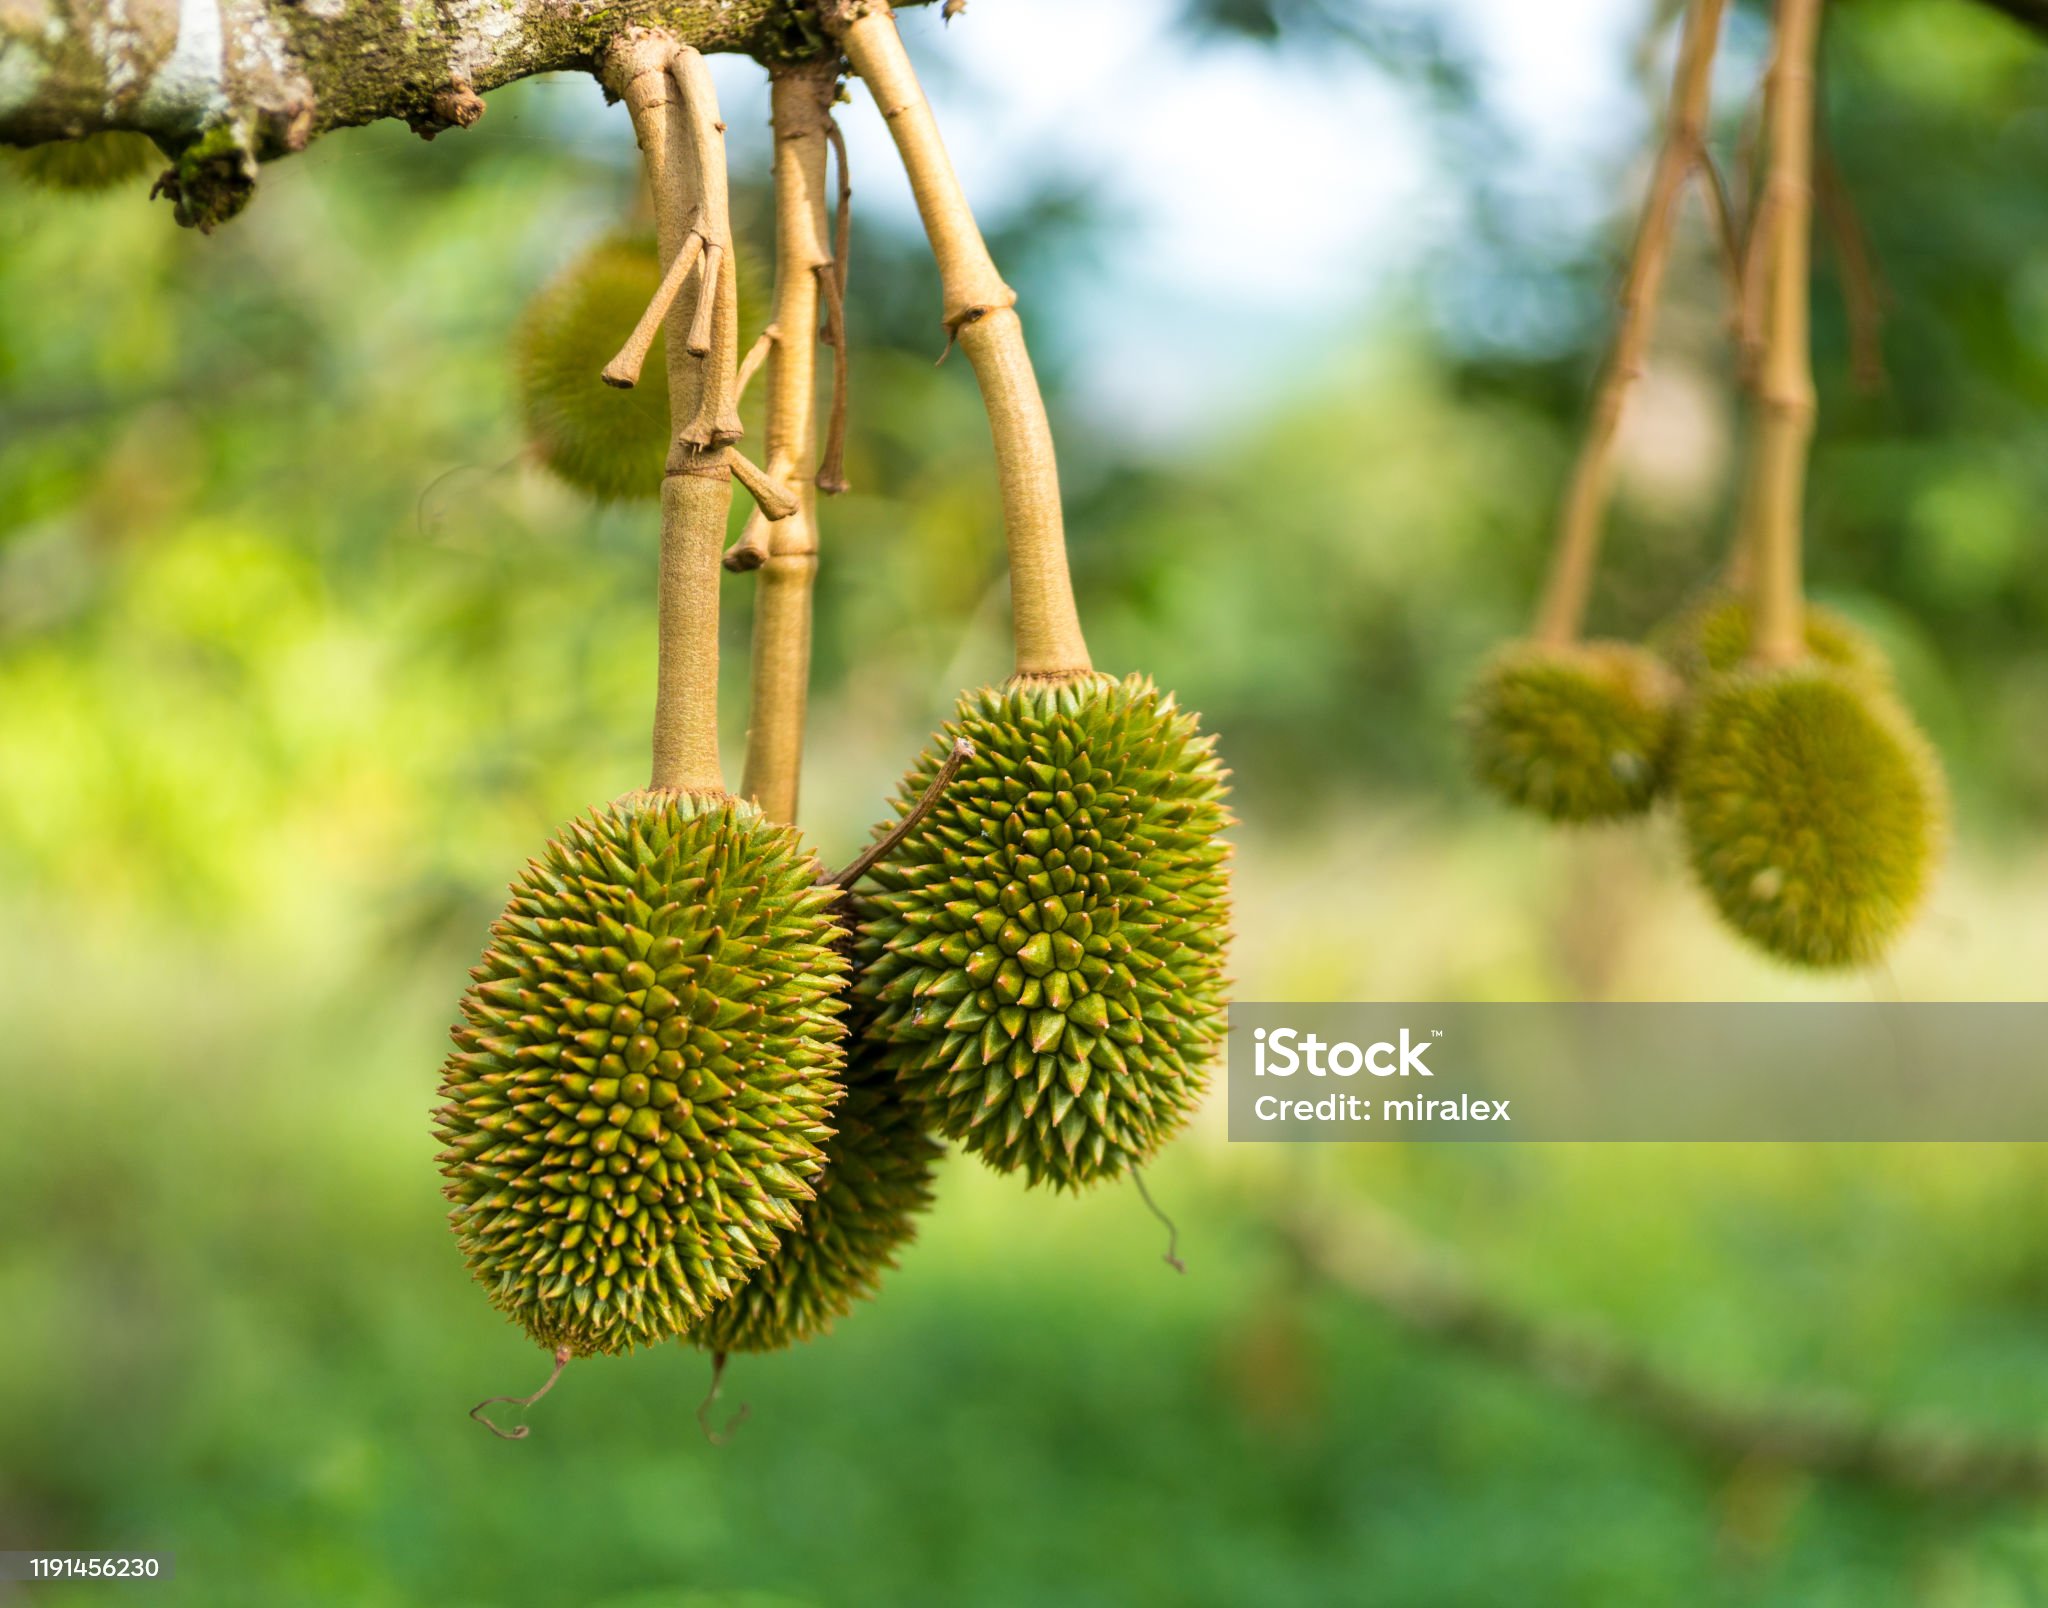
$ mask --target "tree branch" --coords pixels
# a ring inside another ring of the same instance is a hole
[[[253,189],[258,163],[293,153],[330,130],[397,116],[427,134],[475,120],[478,95],[521,78],[556,71],[597,71],[611,42],[634,28],[656,28],[703,52],[744,52],[769,63],[833,56],[811,0],[610,0],[588,5],[551,0],[165,0],[0,0],[0,143],[25,145],[125,128],[151,135],[174,159],[169,192],[182,222],[208,229],[239,211]]]
[[[1778,1465],[1876,1484],[1922,1496],[1978,1498],[2037,1498],[2048,1491],[2048,1445],[2029,1439],[1999,1439],[1942,1423],[1878,1421],[1836,1404],[1812,1400],[1749,1398],[1719,1392],[1680,1378],[1595,1332],[1532,1316],[1485,1290],[1390,1214],[1357,1202],[1335,1214],[1295,1215],[1280,1225],[1283,1240],[1318,1280],[1370,1304],[1404,1327],[1427,1338],[1459,1344],[1536,1378],[1561,1393],[1613,1409],[1720,1459]]]

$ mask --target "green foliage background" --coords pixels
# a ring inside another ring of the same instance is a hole
[[[425,1116],[451,1005],[512,870],[566,816],[640,781],[651,688],[651,514],[586,506],[522,465],[504,343],[525,297],[628,205],[630,144],[564,114],[581,81],[503,91],[478,129],[424,147],[392,127],[340,136],[268,174],[259,206],[210,241],[177,232],[136,193],[73,203],[0,188],[0,1546],[171,1548],[180,1574],[151,1600],[208,1603],[735,1605],[873,1603],[2048,1602],[2048,1527],[2031,1511],[1918,1505],[1764,1468],[1720,1468],[1304,1284],[1269,1228],[1278,1209],[1369,1193],[1436,1231],[1513,1300],[1598,1321],[1702,1381],[1816,1391],[2014,1433],[2048,1418],[2048,1186],[2030,1149],[1418,1148],[1272,1155],[1227,1147],[1206,1120],[1153,1176],[1183,1222],[1186,1281],[1157,1265],[1158,1231],[1127,1191],[1061,1201],[949,1163],[928,1233],[878,1302],[802,1353],[740,1365],[729,1388],[754,1414],[731,1447],[707,1448],[691,1422],[704,1362],[679,1350],[572,1369],[524,1445],[496,1443],[462,1417],[471,1400],[538,1384],[544,1364],[465,1284],[435,1190]],[[1472,225],[1394,313],[1362,316],[1335,362],[1227,439],[1144,452],[1095,427],[1064,435],[1078,584],[1099,663],[1148,670],[1207,714],[1239,774],[1242,997],[1857,997],[1870,983],[1791,978],[1733,947],[1698,908],[1667,825],[1567,838],[1498,814],[1462,780],[1452,721],[1462,678],[1526,609],[1604,313],[1613,238],[1557,239],[1491,187],[1484,96],[1433,36],[1391,29],[1352,39],[1407,76],[1460,160]],[[2048,931],[2048,572],[2038,518],[2048,486],[2048,56],[2019,31],[1952,0],[1862,0],[1841,8],[1827,83],[1836,151],[1892,288],[1888,391],[1852,395],[1838,295],[1823,275],[1814,585],[1882,637],[1959,784],[1959,842],[1935,907],[1893,965],[1906,996],[2039,998]],[[909,243],[868,223],[855,262],[856,494],[829,506],[808,821],[827,859],[844,858],[955,689],[1004,669],[993,480],[966,370],[934,368],[936,288]],[[1731,464],[1712,252],[1692,238],[1660,371],[1679,379],[1628,479],[1602,621],[1635,631],[1677,603],[1711,563]],[[997,254],[1024,288],[1054,381],[1063,369],[1062,260],[1116,246],[1085,202],[1053,194],[1005,219]],[[749,583],[728,586],[727,643],[744,655]],[[1263,32],[1261,6],[1209,7],[1203,25]],[[1339,9],[1296,6],[1275,49]]]

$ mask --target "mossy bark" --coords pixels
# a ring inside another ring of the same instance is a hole
[[[26,145],[129,128],[153,136],[172,158],[169,191],[184,222],[208,228],[236,212],[252,190],[258,163],[293,152],[327,131],[396,116],[427,135],[476,120],[480,94],[526,76],[566,70],[596,71],[610,43],[633,28],[657,28],[704,52],[742,52],[768,62],[810,59],[833,53],[811,0],[613,0],[600,7],[551,0],[0,0],[0,143]]]

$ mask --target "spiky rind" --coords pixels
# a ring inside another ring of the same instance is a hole
[[[1676,771],[1676,788],[1691,865],[1712,902],[1734,929],[1777,956],[1813,968],[1872,962],[1909,922],[1927,891],[1945,831],[1946,797],[1939,764],[1926,740],[1893,698],[1852,673],[1811,661],[1787,668],[1740,670],[1707,683],[1686,721]]]
[[[872,1015],[867,1038],[935,1128],[998,1168],[1074,1189],[1148,1160],[1198,1104],[1223,1027],[1224,962],[1228,933],[1226,773],[1195,720],[1144,677],[1021,682],[968,694],[900,787],[897,819],[923,794],[960,737],[975,749],[929,815],[880,868],[860,912],[857,987]]]
[[[801,1231],[783,1236],[780,1246],[732,1297],[715,1309],[689,1336],[696,1346],[714,1353],[759,1352],[785,1348],[824,1335],[857,1301],[874,1295],[883,1274],[896,1266],[895,1254],[915,1238],[918,1218],[932,1204],[934,1171],[944,1149],[927,1131],[923,1114],[869,1058],[857,1055],[847,1077],[847,1095],[833,1116],[837,1131],[825,1146],[825,1167],[814,1199],[804,1207]]]
[[[161,149],[146,135],[129,131],[109,131],[77,139],[52,141],[7,152],[12,167],[26,182],[43,189],[71,192],[98,192],[169,168]]]
[[[573,821],[519,877],[462,1004],[435,1118],[452,1224],[466,1259],[493,1303],[543,1345],[582,1354],[621,1352],[677,1335],[732,1293],[800,1222],[820,1170],[843,1072],[840,931],[797,835],[739,800],[641,792]]]
[[[1753,610],[1746,598],[1720,591],[1680,611],[1652,632],[1648,642],[1688,684],[1740,668],[1751,652]],[[1806,648],[1814,660],[1863,676],[1876,685],[1890,687],[1893,675],[1885,655],[1868,634],[1840,613],[1824,606],[1808,604],[1804,610]]]
[[[536,295],[523,315],[514,340],[518,385],[527,434],[542,462],[565,482],[603,500],[655,497],[659,491],[669,448],[669,408],[664,373],[665,334],[657,333],[639,385],[625,391],[606,384],[599,377],[658,289],[660,274],[651,239],[618,235],[595,244]]]
[[[1482,666],[1467,697],[1464,720],[1472,766],[1479,781],[1506,801],[1562,822],[1591,822],[1630,816],[1646,810],[1666,783],[1679,685],[1658,656],[1636,645],[1613,640],[1561,645],[1510,643]]]
[[[529,304],[515,336],[515,363],[526,434],[542,462],[568,484],[606,501],[656,497],[659,492],[670,446],[669,400],[665,380],[665,333],[658,331],[643,365],[641,383],[624,391],[604,383],[599,376],[635,326],[659,286],[661,275],[653,237],[629,232],[600,240],[540,291]],[[739,341],[750,345],[764,321],[765,297],[749,297],[749,286],[761,282],[744,242],[736,246],[733,262],[741,299]]]

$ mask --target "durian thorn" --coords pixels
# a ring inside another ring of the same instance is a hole
[[[771,322],[761,332],[741,363],[734,384],[736,402],[743,401],[748,388],[780,336],[779,326]]]
[[[687,340],[687,349],[692,355],[700,357],[710,355],[713,337],[713,316],[717,299],[715,290],[718,285],[725,248],[717,242],[706,241],[702,248],[704,284],[712,293],[699,295]]]
[[[1621,289],[1620,314],[1596,393],[1589,422],[1560,508],[1556,542],[1531,634],[1539,642],[1560,645],[1575,641],[1583,624],[1614,477],[1615,451],[1627,402],[1646,365],[1667,267],[1678,202],[1703,153],[1714,62],[1726,0],[1691,0],[1672,88],[1667,123]]]
[[[570,1347],[563,1345],[556,1348],[553,1358],[554,1366],[547,1380],[538,1390],[527,1396],[496,1396],[484,1399],[470,1410],[469,1416],[501,1439],[523,1440],[531,1434],[531,1426],[523,1423],[510,1430],[502,1428],[483,1413],[483,1408],[501,1403],[522,1407],[530,1407],[548,1394],[558,1381],[572,1357]]]
[[[760,512],[771,522],[778,522],[794,515],[800,507],[794,493],[775,476],[752,462],[734,446],[726,445],[725,452],[734,476],[754,500]]]
[[[654,338],[705,243],[701,233],[691,229],[638,322],[619,351],[600,373],[603,381],[614,388],[630,389],[636,386]]]
[[[1011,581],[1012,625],[1018,671],[1086,670],[1091,664],[1077,612],[1066,548],[1057,463],[1050,423],[1009,286],[1002,281],[977,225],[887,3],[882,0],[830,0],[819,8],[824,22],[868,87],[898,150],[939,272],[946,325],[973,365],[992,433]]]
[[[1131,1178],[1142,1201],[1154,1217],[1168,1229],[1169,1237],[1168,1246],[1161,1259],[1176,1272],[1183,1275],[1187,1272],[1185,1264],[1177,1256],[1178,1230],[1174,1220],[1157,1205],[1150,1193],[1140,1169],[1134,1166],[1129,1169]]]
[[[737,1412],[727,1421],[722,1430],[713,1430],[709,1420],[709,1413],[720,1397],[728,1356],[724,1351],[713,1352],[713,1365],[710,1387],[696,1410],[696,1420],[706,1441],[715,1447],[728,1444],[737,1429],[751,1414],[751,1405],[743,1403]]]
[[[963,765],[975,752],[973,742],[963,737],[956,740],[933,780],[912,807],[892,828],[841,871],[820,877],[820,884],[849,889],[900,845],[936,805]]]

